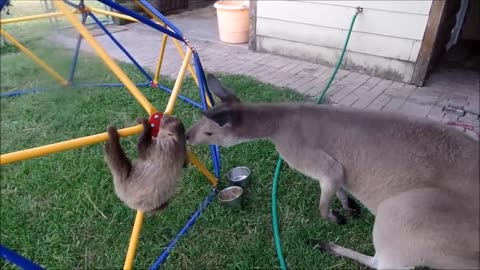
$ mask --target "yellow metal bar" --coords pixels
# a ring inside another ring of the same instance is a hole
[[[134,0],[137,4],[137,5],[141,7],[143,11],[147,13],[150,16],[156,21],[165,27],[165,23],[159,18],[149,10],[142,5],[138,0]],[[188,69],[191,75],[197,86],[199,86],[199,84],[198,79],[194,70],[190,63],[188,63]],[[174,39],[173,40],[174,44],[183,60],[185,57],[185,53],[184,53],[178,40]],[[211,104],[209,99],[207,97],[207,105],[211,108]],[[161,64],[162,63],[158,64],[161,65]],[[162,59],[163,61],[163,56]]]
[[[154,83],[158,83],[161,67],[163,63],[164,54],[168,37],[168,35],[164,33],[162,40],[162,42],[160,50],[159,57],[158,61],[154,78]],[[146,13],[150,16],[159,24],[163,27],[167,27],[165,23],[160,19],[156,16],[148,9],[142,4],[137,0],[133,0],[137,5],[139,7]]]
[[[134,18],[127,15],[121,14],[122,13],[113,12],[101,9],[91,7],[87,7],[89,10],[94,12],[97,13],[105,15],[119,18],[127,20],[134,22],[138,22],[138,20]]]
[[[127,88],[130,92],[150,115],[157,111],[155,108],[140,91],[136,86],[129,78],[125,73],[107,53],[103,47],[99,44],[93,36],[74,14],[69,10],[68,10],[63,1],[53,1],[57,8],[59,10],[64,13],[66,17],[83,37],[97,53],[102,60],[112,71],[120,80]]]
[[[75,139],[69,140],[66,141],[38,147],[5,154],[0,156],[0,165],[3,165],[19,161],[38,157],[43,156],[54,153],[64,151],[98,143],[108,140],[108,135],[106,132],[98,134]],[[140,133],[143,129],[143,125],[138,125],[132,127],[121,129],[119,131],[119,136],[124,137],[129,136]]]
[[[0,24],[3,25],[11,23],[21,22],[33,20],[49,18],[54,17],[59,17],[63,16],[63,13],[61,12],[55,12],[51,13],[47,13],[34,15],[20,17],[14,18],[2,19],[0,20]],[[71,12],[78,13],[79,13],[78,9]]]
[[[162,23],[160,24],[165,25],[165,23],[152,13],[149,9],[145,8],[143,4],[142,4],[137,0],[133,0],[137,5],[139,7],[150,16],[156,20],[156,21]]]
[[[166,44],[168,38],[168,34],[164,34],[162,40],[159,56],[157,65],[154,78],[154,83],[158,83],[160,73],[164,57],[165,52]]]
[[[144,218],[144,213],[140,211],[137,211],[137,212],[132,232],[128,249],[123,269],[126,270],[132,270],[133,268],[133,263],[138,242],[143,224]]]
[[[25,47],[8,33],[2,29],[0,29],[0,34],[4,36],[9,42],[13,44],[20,50],[29,57],[48,73],[57,80],[63,85],[67,85],[68,81],[65,79],[48,65],[32,52],[28,49]]]
[[[132,269],[139,237],[143,225],[144,213],[137,211],[137,213],[132,232],[126,257],[124,264],[124,270],[130,270]],[[182,85],[186,70],[193,52],[189,48],[182,64],[166,108],[164,114],[172,114],[174,106]],[[217,185],[218,181],[214,175],[210,173],[206,167],[195,157],[191,151],[188,151],[188,158],[207,178],[213,185]],[[158,78],[163,60],[166,43],[168,35],[164,35],[162,42],[162,45],[160,53],[159,61],[156,72],[154,82],[158,83]],[[154,18],[156,17],[135,0],[135,2]],[[163,25],[165,24],[160,21]]]
[[[192,76],[192,78],[195,82],[198,87],[199,87],[199,83],[198,78],[191,64],[189,62],[188,67],[188,69],[190,73]],[[184,59],[185,55],[181,46],[177,39],[173,39],[174,44],[178,51],[180,56]],[[212,103],[208,97],[209,96],[206,96],[206,100],[207,104],[208,107],[212,107]]]
[[[174,106],[176,102],[177,97],[180,92],[183,82],[188,64],[191,58],[193,52],[189,47],[186,54],[186,55],[183,61],[178,75],[173,88],[167,105],[165,110],[165,114],[171,114],[173,111]]]
[[[164,114],[172,114],[173,110],[177,98],[180,92],[183,82],[188,64],[191,58],[193,51],[188,47],[186,55],[182,63],[181,67],[171,94],[166,108]],[[212,184],[216,186],[218,181],[198,159],[191,151],[188,151],[188,155],[190,162],[196,166],[208,179]]]
[[[126,270],[133,270],[133,263],[141,231],[143,225],[144,217],[144,213],[138,210],[137,212],[131,236],[123,269]],[[218,182],[217,178],[212,174],[208,170],[198,159],[191,151],[188,151],[188,157],[190,162],[199,169],[201,173],[203,173],[212,184],[212,185],[217,186]]]
[[[189,150],[188,151],[188,156],[189,160],[200,172],[206,176],[208,180],[213,184],[211,185],[217,186],[218,182],[218,179],[208,170],[194,154]]]
[[[176,103],[176,100],[180,92],[182,84],[184,79],[187,66],[188,66],[193,52],[189,47],[187,53],[183,58],[183,62],[176,80],[166,108],[164,113],[166,114],[170,114],[173,112],[173,108]],[[165,23],[162,21],[149,10],[142,5],[141,3],[136,0],[134,0],[137,4],[139,6],[148,14],[152,17],[163,26],[165,27]],[[161,49],[165,49],[163,45]]]
[[[188,67],[188,69],[191,75],[192,75],[192,79],[194,80],[197,86],[199,86],[199,83],[198,78],[191,64],[189,62]],[[178,51],[180,56],[184,59],[185,55],[181,46],[177,39],[173,39],[174,44]],[[207,96],[206,95],[206,99],[207,105],[208,107],[212,107],[212,103],[209,97]]]
[[[198,87],[199,87],[199,83],[198,78],[191,64],[189,62],[188,67],[188,69],[190,73],[192,76],[192,78]],[[181,46],[178,40],[174,39],[173,41],[176,48],[179,53],[179,54],[183,59],[185,56],[185,55]],[[212,103],[209,97],[207,96],[206,95],[206,99],[207,105],[208,107],[212,107]]]
[[[185,54],[178,40],[174,39],[173,38],[173,42],[179,53],[179,54],[182,58],[182,60],[185,56]],[[199,86],[199,82],[196,74],[191,64],[189,62],[188,67],[188,69],[191,75],[197,86]]]

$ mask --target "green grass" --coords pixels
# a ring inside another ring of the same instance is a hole
[[[103,160],[103,143],[8,165],[1,167],[1,242],[49,269],[109,269],[122,267],[128,244],[135,213],[122,204],[114,195],[111,177]],[[22,55],[10,52],[1,54],[2,91],[41,86],[50,89],[45,93],[1,100],[1,152],[5,153],[102,132],[110,123],[122,127],[134,125],[136,116],[146,115],[125,88],[61,89],[45,74]],[[271,226],[270,199],[272,179],[275,163],[278,156],[272,144],[263,140],[222,149],[223,176],[230,167],[245,165],[253,170],[254,180],[248,190],[245,203],[241,209],[225,209],[215,200],[188,233],[176,246],[165,265],[164,269],[249,269],[256,268],[271,269],[278,268]],[[352,220],[345,226],[336,226],[321,219],[317,208],[320,190],[316,182],[283,165],[279,189],[279,214],[284,254],[290,269],[361,269],[358,265],[346,259],[329,256],[314,250],[304,244],[304,239],[313,238],[333,241],[372,255],[371,233],[372,217],[364,212],[360,219]],[[145,220],[135,262],[136,269],[144,269],[150,266],[211,190],[207,180],[191,165],[185,172],[177,197],[168,209],[160,215]],[[279,89],[242,76],[222,76],[226,85],[231,88],[245,101],[255,102],[300,101],[304,98],[293,92]],[[77,81],[117,81],[96,58],[83,55],[79,65]],[[71,50],[49,50],[39,47],[34,51],[67,75]],[[200,117],[199,111],[179,100],[175,108],[175,115],[181,118],[187,127]],[[143,88],[143,92],[160,111],[165,107],[169,95],[158,90]],[[193,151],[212,169],[207,147],[193,147]],[[182,92],[194,99],[198,92],[191,80],[187,80]],[[121,64],[134,81],[143,81],[142,76],[130,65]],[[136,136],[121,141],[133,158]],[[13,269],[3,261],[2,269]],[[168,85],[172,86],[172,81],[163,81]],[[340,207],[336,200],[333,207]]]
[[[10,23],[2,25],[2,29],[6,31],[25,46],[30,49],[32,45],[38,44],[38,40],[54,33],[57,29],[72,28],[72,26],[66,18],[62,17],[51,17],[53,18],[39,19]],[[12,0],[12,5],[10,8],[10,15],[7,15],[5,11],[2,11],[0,15],[2,19],[18,18],[21,17],[41,14],[45,13],[56,12],[53,2],[48,5],[53,6],[53,10],[47,12],[41,0]],[[103,4],[95,0],[85,0],[84,2],[87,6],[101,9],[105,8]],[[6,53],[14,51],[14,47],[9,44],[2,44],[2,53]],[[105,21],[107,17],[101,14],[96,14],[96,17],[101,21]],[[88,27],[91,27],[94,22],[89,16],[86,23]],[[79,1],[71,1],[75,3],[79,3]],[[79,14],[77,17],[80,18]]]

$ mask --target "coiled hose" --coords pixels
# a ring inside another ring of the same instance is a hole
[[[281,169],[283,162],[283,158],[279,155],[276,166],[273,179],[272,188],[271,206],[272,220],[273,233],[276,252],[280,267],[283,270],[287,269],[286,263],[283,254],[279,230],[279,226],[277,208],[277,201],[278,183]],[[315,102],[319,104],[322,103],[324,97],[326,92],[329,88],[332,83],[339,68],[343,60],[353,27],[358,14],[364,10],[358,6],[354,15],[352,19],[342,52],[333,72],[321,94]]]

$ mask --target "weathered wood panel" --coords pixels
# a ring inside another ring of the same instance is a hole
[[[353,70],[363,72],[370,75],[384,78],[396,81],[400,81],[410,83],[413,73],[415,63],[408,61],[404,61],[349,51],[347,51],[343,63],[342,68],[349,70]],[[337,49],[297,42],[261,36],[257,36],[257,48],[261,51],[269,52],[280,55],[327,65],[331,66],[335,65],[341,52],[341,49]]]
[[[364,71],[368,74],[405,82],[411,82],[416,62],[418,58],[430,13],[432,5],[432,0],[384,0],[376,1],[362,0],[356,1],[334,0],[311,1],[303,0],[291,1],[258,1],[256,9],[256,49],[319,63],[335,64],[342,48],[356,7],[363,7],[363,13],[358,16],[353,30],[347,52],[345,68],[352,70]]]
[[[347,1],[339,0],[329,1],[323,0],[321,1],[304,1],[318,4],[333,5],[343,6],[350,7],[356,7],[360,6],[366,9],[378,10],[394,12],[408,13],[413,14],[428,15],[431,7],[432,1],[428,0],[368,0]]]
[[[258,1],[257,6],[257,16],[261,18],[266,18],[312,25],[341,29],[348,29],[350,22],[355,10],[353,7],[333,5],[321,4],[321,1],[317,3],[298,1]],[[422,40],[427,21],[429,16],[424,15],[386,11],[370,9],[364,9],[363,14],[359,16],[354,27],[354,31],[359,32],[418,40]]]
[[[258,18],[256,32],[258,36],[264,36],[298,42],[338,49],[343,48],[344,42],[348,31],[346,30],[313,25],[309,25],[298,23],[262,18]],[[418,53],[419,46],[413,51],[415,40],[358,32],[353,32],[350,39],[348,50],[356,52],[408,61],[415,58]]]

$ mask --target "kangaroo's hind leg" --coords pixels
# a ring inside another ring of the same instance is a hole
[[[149,122],[146,118],[142,118],[140,117],[136,119],[139,123],[143,125],[143,130],[141,134],[139,136],[137,144],[137,148],[138,158],[141,159],[146,159],[148,156],[148,150],[153,142],[152,140],[151,131],[151,126]]]
[[[373,232],[373,240],[379,265],[385,269],[390,269],[409,266],[413,268],[417,266],[429,267],[433,269],[479,269],[480,260],[478,251],[479,243],[479,227],[478,212],[475,213],[468,208],[468,203],[464,201],[457,195],[438,188],[418,188],[401,193],[382,202],[378,207]]]
[[[323,242],[324,241],[310,239],[306,241],[307,244],[313,246],[313,247],[322,251],[336,256],[340,256],[349,258],[356,261],[361,264],[373,269],[378,269],[378,264],[375,257],[369,256],[363,254],[347,248],[337,245],[333,243]]]

